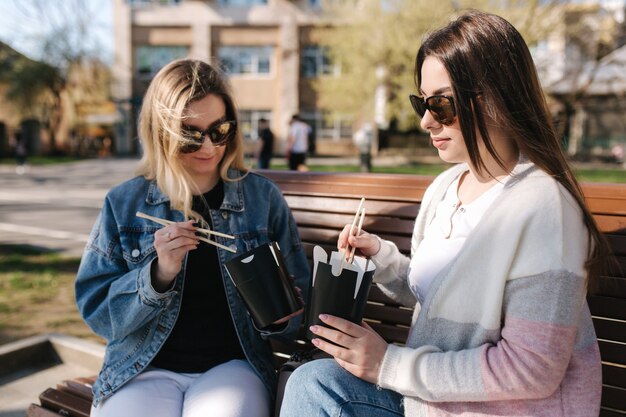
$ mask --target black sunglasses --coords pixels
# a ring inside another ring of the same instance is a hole
[[[198,151],[202,146],[207,136],[214,147],[218,147],[226,145],[234,136],[236,131],[237,125],[236,121],[218,121],[203,131],[189,126],[183,125],[181,134],[184,140],[180,147],[180,152],[185,153],[192,153]]]
[[[418,117],[423,118],[426,110],[430,111],[435,121],[444,125],[450,125],[455,122],[456,115],[456,111],[453,98],[445,95],[436,95],[430,96],[424,99],[416,95],[410,94],[409,97],[411,104]]]

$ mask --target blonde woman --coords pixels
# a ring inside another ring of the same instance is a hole
[[[93,416],[210,417],[269,416],[276,384],[271,351],[266,339],[271,333],[288,338],[298,329],[298,318],[276,326],[270,331],[259,331],[254,326],[223,265],[236,254],[198,240],[196,229],[201,225],[236,237],[232,240],[212,236],[220,244],[234,248],[240,254],[266,242],[277,241],[298,287],[308,289],[309,270],[295,223],[279,189],[266,178],[247,171],[243,160],[242,137],[238,128],[236,109],[226,80],[223,75],[207,63],[193,60],[178,60],[164,67],[152,81],[145,96],[140,116],[139,132],[144,151],[137,177],[115,187],[108,193],[85,250],[75,284],[77,304],[83,317],[93,330],[107,341],[104,365],[94,386]],[[165,227],[135,216],[137,211],[175,222]]]

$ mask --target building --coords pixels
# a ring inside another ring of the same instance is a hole
[[[332,76],[338,70],[329,63],[322,47],[318,45],[320,35],[329,24],[321,17],[320,0],[114,0],[115,47],[113,96],[125,121],[116,135],[115,149],[121,154],[134,154],[140,152],[136,131],[136,120],[143,95],[151,79],[162,66],[174,59],[188,57],[221,63],[229,75],[239,109],[241,127],[250,148],[256,138],[257,124],[260,118],[268,119],[277,138],[275,152],[283,152],[289,119],[297,112],[312,126],[318,151],[338,152],[352,146],[350,141],[352,124],[350,118],[325,117],[325,112],[317,107],[317,98],[310,82],[319,76]]]
[[[626,147],[626,40],[626,22],[624,18],[626,7],[624,0],[602,0],[571,4],[563,7],[553,30],[548,38],[538,44],[532,52],[546,93],[552,98],[551,106],[564,137],[569,155],[582,158],[595,157],[609,160],[614,147]]]

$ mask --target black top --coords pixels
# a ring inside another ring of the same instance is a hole
[[[264,128],[259,130],[259,137],[262,141],[262,147],[260,152],[260,156],[265,157],[271,157],[273,153],[273,144],[274,136],[270,128]]]
[[[204,372],[215,366],[233,359],[243,359],[245,356],[239,342],[227,302],[216,247],[201,241],[197,249],[188,253],[186,274],[183,288],[181,309],[173,330],[163,346],[151,363],[152,366],[177,372],[194,373]],[[210,209],[219,209],[224,197],[224,184],[220,181],[213,189],[203,195]],[[209,210],[200,196],[195,196],[193,202],[193,209],[202,216],[212,226]]]

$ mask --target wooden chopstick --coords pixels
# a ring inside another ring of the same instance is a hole
[[[352,224],[350,229],[349,236],[352,236],[353,234],[354,229],[356,225],[362,208],[365,201],[365,198],[361,198],[361,200],[358,207]],[[340,254],[341,262],[340,260],[339,275],[342,272],[345,255],[346,252],[349,247],[349,243],[346,243],[346,246],[341,250]]]
[[[139,211],[137,211],[135,216],[142,218],[147,219],[162,225],[166,226],[176,222],[165,219],[163,219],[149,215]],[[236,249],[231,248],[227,246],[221,244],[210,239],[198,236],[198,239],[205,242],[236,254]],[[218,236],[231,239],[235,239],[234,236],[206,229],[199,228],[196,230],[208,235],[212,234]]]
[[[355,236],[359,236],[361,231],[365,215],[365,207],[363,207],[361,213],[361,215],[359,221],[357,230]],[[356,248],[355,247],[351,247],[351,251],[349,256],[348,259],[348,263],[352,265],[354,257],[355,256],[355,252]]]

